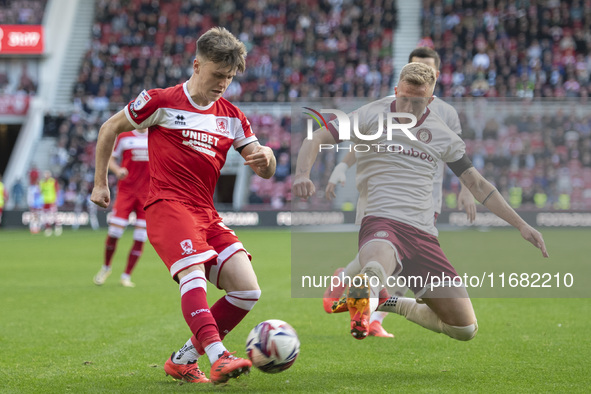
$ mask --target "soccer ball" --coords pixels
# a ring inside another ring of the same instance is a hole
[[[247,338],[246,345],[246,352],[255,367],[266,373],[277,373],[288,369],[295,361],[299,353],[300,344],[296,331],[287,323],[280,320],[265,320],[252,329]]]

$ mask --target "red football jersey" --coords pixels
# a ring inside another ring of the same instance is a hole
[[[150,179],[148,161],[148,133],[140,133],[137,130],[121,133],[116,140],[114,151],[112,155],[117,158],[120,166],[125,167],[128,171],[128,175],[119,181],[118,186],[118,194],[127,193],[147,195]]]
[[[182,201],[197,206],[214,209],[213,196],[215,187],[230,147],[237,149],[257,140],[245,115],[235,106],[223,98],[217,100],[204,107],[198,105],[191,99],[185,83],[170,88],[146,90],[142,91],[139,96],[125,107],[125,113],[129,121],[137,128],[149,128],[148,145],[151,182],[146,206],[162,199]]]

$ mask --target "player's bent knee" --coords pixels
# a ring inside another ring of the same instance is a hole
[[[114,225],[109,225],[108,230],[108,236],[109,236],[113,238],[117,238],[117,239],[121,238],[124,232],[125,228],[123,227],[118,226]]]
[[[237,307],[248,311],[252,310],[252,309],[261,296],[261,290],[246,290],[244,291],[231,291],[226,294],[226,298],[228,302]]]
[[[147,238],[147,232],[146,228],[136,227],[133,235],[134,240],[142,242],[146,242]]]
[[[478,326],[477,322],[467,326],[452,326],[445,323],[442,323],[443,328],[443,332],[452,338],[457,340],[464,341],[468,341],[472,339],[476,336],[478,330]]]

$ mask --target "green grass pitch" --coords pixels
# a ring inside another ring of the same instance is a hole
[[[249,330],[260,321],[273,318],[288,321],[297,331],[301,341],[301,353],[293,367],[281,374],[269,375],[256,370],[222,387],[181,384],[164,375],[163,362],[188,339],[190,334],[181,314],[179,290],[151,246],[147,246],[133,277],[137,285],[135,289],[123,288],[117,283],[132,241],[129,230],[120,241],[114,260],[114,273],[103,287],[96,287],[91,280],[102,262],[105,231],[67,231],[59,238],[5,230],[0,230],[0,393],[78,393],[97,392],[150,393],[206,391],[243,392],[588,392],[591,382],[589,371],[591,356],[591,300],[583,298],[473,298],[480,329],[474,341],[460,342],[424,329],[398,316],[387,316],[383,326],[397,336],[393,339],[373,338],[358,341],[349,336],[347,314],[331,316],[324,313],[319,299],[290,297],[290,232],[239,229],[238,235],[252,254],[263,295],[251,313],[224,341],[227,347],[244,357],[244,343]],[[524,259],[522,255],[507,252],[513,248],[525,251],[525,258],[538,257],[515,231],[499,230],[483,233],[473,231],[443,232],[440,236],[443,247],[454,264],[479,259],[511,265],[511,259]],[[553,265],[578,257],[589,263],[589,230],[545,230],[544,234]],[[208,291],[210,301],[217,299],[222,293],[210,285]],[[202,369],[209,375],[209,363],[203,358]],[[348,249],[356,247],[352,234]]]

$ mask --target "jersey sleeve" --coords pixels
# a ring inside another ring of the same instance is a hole
[[[447,163],[452,163],[457,161],[463,157],[465,153],[465,144],[461,138],[457,135],[453,135],[453,137],[448,145],[446,150],[442,153],[442,160]]]
[[[446,123],[449,128],[455,133],[458,135],[461,135],[462,131],[461,125],[458,113],[457,112],[454,107],[450,105],[450,110],[448,114],[448,118]]]
[[[445,123],[455,134],[460,135],[462,132],[461,125],[458,113],[454,106],[448,103],[442,99],[438,97],[436,97],[429,107],[433,112],[440,116]]]
[[[243,113],[240,110],[238,113],[238,122],[233,122],[235,126],[234,134],[235,136],[233,144],[234,149],[238,150],[246,145],[258,140],[252,131],[251,124]]]
[[[128,103],[124,110],[127,118],[136,129],[143,129],[158,124],[159,119],[161,112],[159,109],[159,93],[157,89],[153,89],[148,91],[144,90],[138,95],[136,99]]]
[[[112,156],[118,159],[121,157],[122,150],[121,141],[121,133],[117,138],[115,144],[113,152],[112,151]]]

